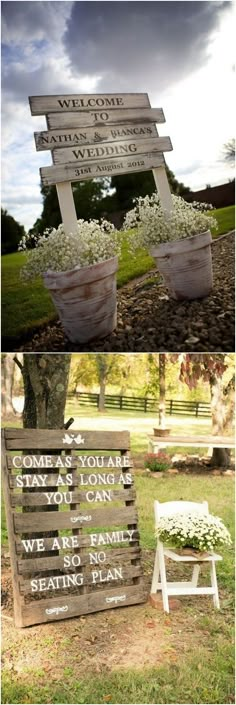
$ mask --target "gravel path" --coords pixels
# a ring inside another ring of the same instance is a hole
[[[60,322],[48,324],[17,350],[23,351],[46,352],[60,351],[67,352],[110,351],[114,352],[177,351],[229,352],[235,350],[234,308],[234,276],[235,270],[234,247],[234,233],[230,233],[214,242],[212,248],[214,283],[213,293],[206,298],[188,302],[179,302],[169,299],[167,289],[157,281],[149,284],[150,273],[142,280],[124,287],[117,292],[118,318],[116,331],[103,340],[95,340],[85,345],[73,344],[65,337]]]

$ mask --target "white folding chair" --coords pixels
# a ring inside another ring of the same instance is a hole
[[[169,613],[169,596],[190,595],[212,595],[214,606],[219,609],[220,608],[216,573],[215,562],[223,558],[214,552],[206,552],[202,558],[197,556],[179,554],[175,549],[165,547],[162,542],[158,539],[157,544],[151,590],[151,595],[161,590],[164,611]],[[201,514],[209,514],[208,502],[197,503],[189,501],[172,501],[161,503],[155,499],[154,503],[155,523],[157,528],[159,518],[177,513],[199,512]],[[178,563],[193,563],[193,571],[191,580],[186,582],[167,582],[166,571],[166,558],[170,559]],[[209,563],[210,569],[211,587],[198,587],[198,580],[200,569],[203,563]]]

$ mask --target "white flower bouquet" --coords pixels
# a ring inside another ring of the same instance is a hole
[[[44,235],[33,241],[37,245],[27,252],[27,261],[21,271],[21,277],[26,280],[34,278],[47,272],[63,272],[74,269],[80,269],[86,266],[102,262],[120,254],[120,236],[111,223],[103,219],[100,224],[98,220],[85,221],[81,219],[78,222],[78,228],[76,233],[66,234],[62,224],[56,229],[46,230]],[[20,249],[27,249],[30,245],[32,236],[20,242]]]
[[[230,546],[232,542],[229,532],[219,517],[208,514],[201,514],[196,512],[194,513],[178,513],[168,516],[160,517],[156,531],[156,535],[163,543],[176,548],[191,548],[203,552],[207,551],[210,552],[223,545]]]
[[[194,202],[189,204],[182,198],[178,196],[172,195],[173,203],[173,209],[169,214],[162,208],[158,194],[155,192],[150,196],[140,197],[135,200],[135,207],[127,213],[124,223],[123,228],[132,230],[128,234],[128,240],[131,251],[135,254],[136,250],[140,248],[150,248],[166,242],[175,241],[208,231],[212,228],[217,228],[217,222],[215,218],[207,213],[212,207],[206,204]],[[137,228],[136,233],[132,233],[133,228]]]

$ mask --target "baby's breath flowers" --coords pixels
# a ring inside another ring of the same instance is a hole
[[[140,197],[135,200],[135,207],[127,213],[124,223],[123,229],[131,229],[137,227],[137,231],[128,233],[128,239],[130,248],[134,253],[139,248],[149,248],[167,242],[181,239],[205,232],[211,228],[217,228],[217,222],[215,218],[207,213],[212,207],[207,204],[194,202],[190,204],[180,197],[172,194],[173,204],[173,209],[169,214],[162,208],[159,197],[157,193],[154,193],[150,196]]]
[[[27,261],[20,272],[23,279],[32,279],[47,272],[53,271],[60,272],[95,264],[106,260],[120,254],[120,236],[111,223],[103,219],[100,224],[98,220],[85,221],[81,219],[77,223],[78,228],[76,233],[66,234],[62,224],[56,229],[49,230],[45,231],[43,236],[39,237],[35,242],[36,246],[28,252]],[[25,242],[20,244],[20,249],[28,249],[29,243],[26,238]]]
[[[155,532],[160,541],[173,547],[179,548],[190,547],[198,550],[202,552],[207,551],[211,552],[216,548],[223,545],[230,546],[232,542],[229,532],[219,517],[208,514],[202,514],[195,512],[191,513],[177,513],[170,516],[165,516],[160,518]]]

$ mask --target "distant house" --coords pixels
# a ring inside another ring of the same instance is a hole
[[[221,208],[235,204],[235,179],[233,181],[223,184],[216,186],[210,187],[210,186],[202,190],[192,192],[184,197],[188,202],[197,201],[212,204],[214,208]]]

